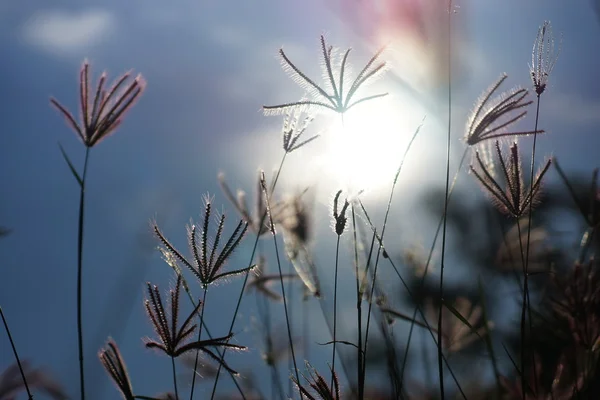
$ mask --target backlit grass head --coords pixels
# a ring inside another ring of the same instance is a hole
[[[127,72],[114,81],[110,89],[106,91],[105,85],[107,77],[105,72],[100,77],[92,97],[91,93],[89,72],[90,66],[86,59],[83,64],[80,73],[80,122],[78,123],[72,113],[68,110],[55,99],[51,98],[51,103],[66,118],[67,122],[87,147],[92,147],[111,134],[119,127],[127,111],[131,109],[146,87],[146,83],[140,73],[131,81],[131,73]]]
[[[271,106],[262,106],[266,115],[277,115],[285,112],[292,108],[298,107],[312,109],[327,109],[342,114],[358,104],[377,98],[384,97],[387,93],[377,94],[355,99],[357,91],[371,83],[386,70],[386,61],[379,61],[386,47],[379,49],[370,59],[353,81],[348,80],[348,59],[351,49],[347,49],[341,57],[333,46],[328,46],[322,34],[320,40],[323,59],[322,68],[325,83],[324,87],[320,86],[313,80],[303,73],[288,57],[283,49],[279,50],[283,69],[304,89],[313,97],[309,100],[303,100]]]

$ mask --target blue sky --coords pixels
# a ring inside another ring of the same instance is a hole
[[[107,69],[110,79],[132,68],[149,82],[145,93],[116,134],[92,149],[86,215],[84,328],[90,399],[115,398],[95,355],[109,334],[118,339],[136,387],[150,395],[170,388],[168,359],[145,351],[139,338],[153,334],[141,307],[145,280],[167,289],[173,277],[154,249],[156,243],[149,232],[149,219],[156,218],[166,235],[184,248],[186,222],[199,219],[204,192],[217,194],[216,201],[230,210],[216,183],[217,172],[224,171],[231,186],[252,190],[258,167],[270,172],[281,156],[279,132],[282,118],[262,116],[260,106],[293,100],[303,94],[281,69],[276,54],[281,45],[301,67],[318,74],[318,35],[325,33],[330,43],[342,47],[354,47],[357,64],[373,51],[350,20],[341,17],[334,0],[286,1],[128,1],[0,2],[0,87],[3,124],[0,140],[0,178],[4,189],[0,198],[0,224],[14,229],[11,235],[1,240],[0,302],[8,318],[22,357],[47,366],[75,397],[77,366],[75,311],[75,284],[78,189],[61,156],[57,143],[61,143],[77,166],[82,166],[84,148],[47,101],[51,95],[73,110],[76,106],[78,70],[84,58],[90,59],[94,78]],[[565,168],[586,171],[598,166],[600,107],[600,86],[593,72],[600,70],[600,58],[595,51],[600,25],[590,3],[536,0],[491,1],[460,1],[455,20],[465,44],[455,85],[454,112],[455,155],[459,155],[466,116],[479,94],[504,71],[509,75],[507,86],[530,85],[527,66],[537,28],[546,18],[552,21],[556,34],[563,32],[562,52],[542,103],[542,127],[549,132],[539,143],[538,154],[555,154]],[[418,225],[418,213],[411,213],[420,187],[442,183],[444,167],[444,87],[416,88],[422,97],[396,111],[409,131],[427,114],[425,130],[408,159],[396,217],[407,217],[390,230],[405,244],[411,244],[401,230]],[[293,154],[283,173],[281,190],[290,191],[315,178],[313,164],[323,151],[316,141],[314,148]],[[212,291],[206,314],[213,332],[225,334],[240,282],[233,282]],[[248,300],[238,324],[239,342],[251,346],[249,354],[232,356],[232,365],[241,368],[256,363],[260,355],[259,337],[251,328],[255,302]],[[316,254],[328,261],[333,238],[327,222],[317,226],[316,235],[323,235]],[[391,74],[376,85],[404,100],[409,99],[398,77]],[[316,215],[327,219],[325,203],[337,189],[321,182],[317,197]],[[8,343],[0,334],[0,371],[13,362]],[[420,225],[414,238],[430,238],[430,227]],[[248,262],[242,250],[233,264]],[[367,199],[372,206],[381,204],[376,194]],[[349,284],[354,279],[349,272],[343,280]]]

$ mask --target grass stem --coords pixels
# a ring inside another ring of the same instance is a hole
[[[79,209],[78,232],[77,269],[77,318],[78,340],[79,367],[80,385],[80,395],[82,400],[85,400],[84,366],[83,343],[82,302],[82,277],[83,255],[84,223],[85,192],[87,171],[90,149],[90,147],[86,147],[85,159],[80,189],[80,202]]]
[[[33,399],[23,368],[19,357],[9,328],[3,311],[1,306],[0,308],[0,314],[12,348],[19,370],[26,390],[28,395],[28,399],[31,400]]]

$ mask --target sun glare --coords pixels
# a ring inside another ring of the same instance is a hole
[[[366,192],[375,193],[390,186],[410,140],[423,118],[424,112],[411,105],[410,100],[396,97],[376,101],[366,102],[347,112],[343,117],[337,117],[325,134],[322,168],[323,178],[351,192],[362,190]]]

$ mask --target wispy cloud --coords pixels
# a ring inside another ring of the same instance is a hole
[[[98,9],[92,9],[80,12],[71,12],[55,10],[40,11],[35,13],[24,25],[22,29],[22,34],[26,42],[47,52],[62,54],[72,54],[98,43],[106,38],[115,23],[113,15],[107,11]]]

